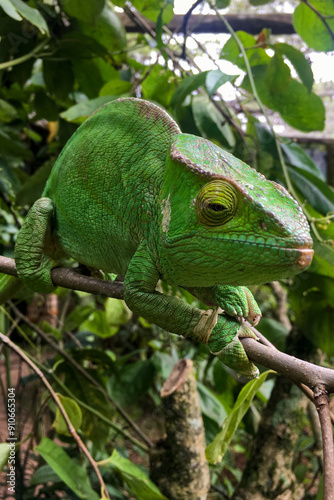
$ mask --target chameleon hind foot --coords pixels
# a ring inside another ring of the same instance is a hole
[[[219,314],[217,324],[213,329],[209,338],[208,345],[210,352],[216,356],[225,364],[234,370],[240,375],[250,378],[254,378],[259,376],[259,370],[249,359],[240,341],[240,338],[245,337],[249,337],[258,340],[256,336],[251,329],[246,326],[244,322],[240,323],[237,319]]]
[[[44,254],[45,241],[50,230],[50,219],[54,209],[52,201],[48,198],[41,198],[34,203],[27,216],[21,229],[18,234],[14,252],[18,276],[29,289],[43,293],[51,293],[55,288],[51,278],[51,269],[56,266],[55,262]]]

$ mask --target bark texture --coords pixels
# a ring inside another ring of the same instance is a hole
[[[166,437],[152,450],[150,458],[150,476],[166,497],[170,500],[205,500],[210,487],[210,480],[208,464],[205,458],[205,443],[204,430],[196,384],[191,361],[183,359],[176,364],[172,373],[165,383],[161,391],[165,416]]]
[[[283,376],[279,376],[276,383],[264,414],[241,482],[238,489],[233,497],[233,500],[298,500],[304,497],[305,492],[304,485],[298,482],[292,470],[296,443],[304,426],[303,415],[307,413],[308,399],[295,384]],[[287,351],[294,356],[297,352],[301,358],[313,362],[318,361],[313,349],[305,338],[294,330],[289,337]]]

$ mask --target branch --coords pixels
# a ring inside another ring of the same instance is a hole
[[[54,400],[60,411],[67,425],[69,431],[72,436],[76,442],[78,446],[88,459],[94,470],[97,476],[100,483],[101,489],[101,496],[106,498],[110,500],[110,497],[107,491],[106,486],[103,479],[101,474],[95,461],[89,452],[87,448],[74,428],[58,396],[54,391],[52,387],[42,372],[26,355],[22,350],[18,347],[5,335],[0,332],[0,339],[21,357],[32,369],[40,378]]]

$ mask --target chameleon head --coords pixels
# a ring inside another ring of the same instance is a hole
[[[176,138],[166,165],[162,196],[161,224],[162,266],[164,277],[170,281],[186,286],[210,286],[216,284],[247,285],[264,283],[269,281],[292,276],[304,270],[310,265],[313,256],[312,241],[307,221],[299,205],[281,185],[270,181],[240,160],[205,139],[180,133]]]

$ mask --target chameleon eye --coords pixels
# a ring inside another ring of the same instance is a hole
[[[221,225],[227,222],[235,215],[237,207],[237,196],[234,188],[229,182],[221,180],[215,180],[205,185],[200,191],[197,197],[195,206],[197,215],[199,220],[206,225],[215,226]]]

